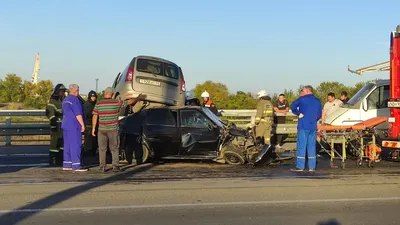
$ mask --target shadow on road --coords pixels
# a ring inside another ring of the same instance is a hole
[[[331,219],[331,220],[320,222],[319,222],[315,225],[341,225],[341,224],[338,220],[334,219]]]
[[[144,172],[154,167],[154,164],[150,164],[146,165],[143,165],[139,168],[133,171],[128,172],[124,172],[104,179],[92,182],[75,187],[53,194],[49,196],[26,205],[17,209],[20,212],[11,212],[1,215],[0,218],[1,224],[13,225],[17,224],[34,215],[44,210],[62,202],[92,189],[106,185],[114,182],[120,180],[133,176],[138,173]]]

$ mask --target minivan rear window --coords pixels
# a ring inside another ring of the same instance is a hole
[[[160,61],[148,59],[140,59],[140,57],[137,61],[136,66],[136,70],[139,72],[143,72],[167,77],[175,79],[179,79],[179,71],[178,67],[172,64],[166,63]]]

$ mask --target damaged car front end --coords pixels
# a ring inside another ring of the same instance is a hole
[[[207,108],[186,106],[184,107],[169,107],[148,109],[134,115],[128,117],[121,120],[121,159],[126,159],[130,164],[134,158],[138,162],[156,161],[164,159],[186,159],[213,160],[220,163],[225,163],[234,165],[263,163],[263,165],[272,163],[277,158],[273,146],[257,144],[251,132],[248,130],[240,128],[234,125],[228,125],[223,122]]]

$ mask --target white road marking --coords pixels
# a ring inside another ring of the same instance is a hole
[[[0,154],[0,157],[36,157],[47,156],[50,154],[38,154],[34,153],[30,154],[16,154],[13,153],[9,154]]]
[[[2,168],[7,167],[38,167],[47,166],[50,164],[48,163],[38,163],[34,164],[0,164],[0,167],[4,167]]]
[[[87,207],[81,207],[59,208],[42,208],[22,209],[4,210],[0,210],[0,214],[13,213],[24,213],[47,212],[74,211],[83,211],[108,210],[131,209],[160,208],[183,207],[222,206],[230,206],[234,205],[238,206],[243,205],[265,205],[288,204],[297,204],[320,203],[343,202],[356,202],[385,201],[393,201],[400,200],[400,197],[384,197],[380,198],[357,198],[335,199],[326,199],[304,200],[284,200],[262,201],[252,201],[244,202],[246,201],[236,202],[220,202],[198,203],[167,204],[138,205],[114,206]]]

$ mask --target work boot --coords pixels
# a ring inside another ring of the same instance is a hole
[[[106,166],[102,166],[98,169],[102,172],[106,172],[107,171]]]
[[[113,172],[120,172],[122,170],[118,167],[113,167]]]

